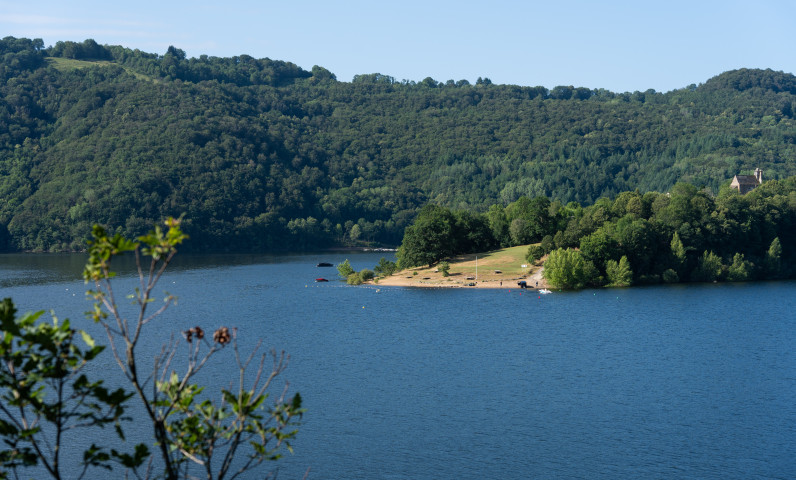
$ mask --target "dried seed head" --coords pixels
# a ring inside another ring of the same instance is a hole
[[[214,342],[222,344],[227,344],[230,340],[230,335],[228,327],[222,327],[214,332],[213,338]]]

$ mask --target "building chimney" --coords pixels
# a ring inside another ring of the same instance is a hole
[[[762,184],[762,171],[760,168],[756,168],[754,172],[754,174],[757,180],[758,184]]]

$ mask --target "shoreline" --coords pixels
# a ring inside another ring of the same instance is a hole
[[[540,280],[537,288],[535,280],[531,281],[531,277],[525,278],[514,278],[502,280],[470,281],[465,282],[457,281],[445,281],[421,278],[416,280],[414,279],[395,277],[396,273],[393,276],[381,278],[378,282],[372,281],[365,282],[365,284],[381,287],[424,288],[455,288],[488,289],[521,289],[517,282],[524,280],[528,282],[527,291],[537,291],[543,289],[549,289],[547,282]]]

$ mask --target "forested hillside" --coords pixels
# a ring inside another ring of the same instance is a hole
[[[653,91],[622,93],[568,86],[547,88],[448,80],[399,81],[383,74],[358,75],[352,82],[338,82],[332,72],[316,65],[310,72],[288,62],[244,56],[186,58],[185,52],[173,47],[161,55],[87,41],[81,43],[61,42],[46,48],[42,41],[8,37],[0,40],[0,250],[83,250],[91,224],[98,222],[132,236],[141,233],[159,219],[184,214],[193,249],[257,250],[310,248],[366,241],[397,245],[421,206],[430,203],[460,210],[485,211],[493,204],[507,205],[523,196],[589,204],[624,191],[665,191],[682,180],[715,191],[734,175],[761,167],[765,180],[796,176],[796,76],[768,70],[737,70],[721,74],[700,84],[665,93]]]

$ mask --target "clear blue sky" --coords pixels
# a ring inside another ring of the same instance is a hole
[[[309,71],[316,64],[331,70],[341,81],[350,81],[355,74],[380,73],[417,82],[429,76],[440,81],[488,77],[495,83],[551,87],[562,85],[602,88],[618,92],[652,89],[663,92],[702,82],[727,70],[745,67],[796,72],[796,0],[680,0],[660,1],[628,0],[514,1],[428,0],[378,1],[282,0],[172,1],[44,0],[27,2],[0,0],[0,36],[42,38],[48,47],[60,40],[82,41],[90,37],[98,42],[163,54],[170,45],[183,49],[189,57],[247,55],[290,61]]]

